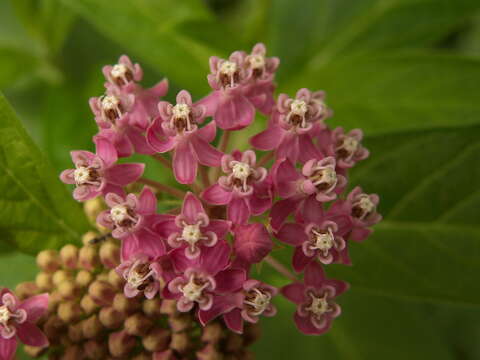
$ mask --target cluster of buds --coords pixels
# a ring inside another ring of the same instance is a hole
[[[280,61],[275,57],[266,57],[265,45],[257,43],[250,54],[238,50],[227,59],[211,58],[208,79],[212,92],[195,103],[187,90],[179,91],[174,104],[159,99],[167,93],[168,84],[165,79],[151,89],[141,88],[142,69],[123,55],[117,65],[104,67],[106,94],[89,101],[100,131],[93,138],[97,152],[72,151],[75,168],[62,171],[61,180],[76,187],[72,194],[77,201],[102,198],[108,207],[96,218],[97,225],[109,231],[112,237],[120,242],[120,263],[114,271],[124,280],[123,296],[135,305],[138,298],[175,304],[176,311],[206,327],[220,322],[233,333],[242,334],[262,316],[275,316],[274,297],[281,294],[298,306],[293,318],[299,330],[305,334],[318,335],[327,331],[340,312],[336,297],[348,289],[347,283],[325,277],[324,268],[332,263],[351,264],[348,252],[350,241],[362,241],[370,235],[372,226],[382,219],[376,210],[379,200],[377,195],[364,193],[359,186],[347,191],[348,171],[370,154],[361,144],[363,133],[358,128],[347,132],[341,127],[330,129],[325,122],[333,113],[326,103],[324,92],[300,88],[293,98],[283,93],[276,97],[274,78]],[[135,153],[153,157],[165,166],[179,186],[173,188],[166,183],[143,177],[144,164],[121,161]],[[268,117],[268,128],[250,139],[251,148],[244,151],[229,148],[229,138],[240,135],[258,116]],[[292,282],[278,289],[254,277],[252,269],[262,261],[270,264]],[[276,240],[293,246],[292,271],[272,257],[271,252]],[[162,213],[158,213],[158,204],[167,198],[178,204]],[[89,321],[101,324],[100,316]],[[128,336],[122,331],[112,337]]]
[[[38,321],[39,328],[48,339],[25,346],[25,352],[34,358],[46,355],[50,360],[80,360],[121,359],[147,360],[200,359],[250,359],[250,353],[246,349],[258,336],[258,330],[254,325],[247,327],[245,336],[226,331],[225,325],[218,321],[213,321],[205,327],[199,326],[192,313],[181,313],[177,310],[175,301],[154,297],[149,299],[141,294],[126,296],[124,291],[127,281],[114,269],[120,265],[120,245],[118,241],[108,236],[102,236],[107,240],[97,242],[103,237],[90,231],[84,235],[84,244],[80,249],[73,245],[66,245],[60,251],[46,250],[39,253],[37,257],[37,265],[41,268],[34,282],[21,283],[17,287],[16,292],[19,299],[38,298],[40,293],[50,293],[50,299],[45,313]]]

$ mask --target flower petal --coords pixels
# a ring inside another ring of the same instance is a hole
[[[0,338],[0,359],[3,360],[12,360],[15,354],[17,346],[17,341],[16,337],[13,337],[9,339],[5,339],[1,337]]]
[[[258,263],[270,252],[273,246],[269,233],[263,224],[259,223],[253,223],[255,224],[240,225],[235,228],[235,238],[234,245],[237,256],[241,259],[250,263]]]
[[[281,241],[294,246],[299,246],[304,242],[308,240],[308,238],[305,232],[304,227],[296,223],[287,223],[289,224],[284,224],[276,234],[276,237]]]
[[[313,325],[310,319],[311,318],[307,316],[305,317],[300,316],[297,311],[294,316],[294,320],[298,329],[303,333],[307,335],[319,335],[325,333],[330,327],[331,321],[326,321],[324,326],[320,329],[319,329]]]
[[[219,239],[223,239],[227,234],[230,230],[231,226],[231,222],[223,220],[210,220],[209,225],[204,229],[207,231],[212,231],[216,234]]]
[[[193,135],[191,138],[191,142],[197,158],[199,162],[203,165],[212,167],[215,166],[219,166],[220,164],[223,153],[219,151],[203,139],[201,137]]]
[[[229,262],[230,250],[230,246],[224,241],[219,241],[215,246],[211,247],[207,247],[203,249],[200,257],[200,264],[203,270],[212,275],[216,274],[220,271],[225,269]]]
[[[140,132],[136,130],[132,129],[128,129],[126,133],[127,134],[130,141],[133,145],[136,152],[140,154],[152,155],[156,152],[150,145],[147,141],[146,137]]]
[[[282,287],[280,291],[282,295],[292,302],[298,305],[304,303],[306,298],[305,293],[305,285],[301,283],[292,283]]]
[[[224,315],[224,320],[227,327],[234,332],[241,334],[243,333],[243,319],[241,315],[241,310],[239,309],[235,309],[230,312]]]
[[[20,304],[18,308],[24,309],[27,313],[27,321],[34,323],[46,312],[48,307],[49,295],[46,293],[34,296],[27,299]]]
[[[265,151],[268,150],[276,149],[282,140],[283,135],[284,137],[285,130],[278,126],[277,124],[272,125],[262,132],[252,137],[249,142],[254,148]]]
[[[218,127],[224,130],[239,130],[249,125],[253,120],[255,113],[255,108],[245,96],[241,95],[234,96],[224,99],[218,106],[214,115],[214,119]]]
[[[200,200],[192,193],[188,192],[185,196],[182,207],[182,214],[186,219],[189,224],[195,224],[197,220],[199,213],[205,213],[205,211]]]
[[[232,197],[232,192],[227,191],[222,188],[218,183],[216,183],[208,188],[202,193],[201,197],[207,202],[211,204],[218,205],[223,205],[227,204],[231,201]]]
[[[294,269],[296,272],[300,272],[304,271],[305,267],[314,259],[311,257],[307,257],[304,253],[302,247],[298,246],[300,247],[296,247],[292,258],[292,265]]]
[[[97,154],[104,162],[106,167],[110,167],[112,165],[116,162],[118,158],[116,149],[114,145],[107,139],[98,135],[94,140],[96,146],[96,150]]]
[[[161,118],[159,117],[155,119],[147,130],[146,138],[149,145],[156,151],[162,153],[168,152],[174,148],[176,142],[174,137],[170,137],[165,134],[161,126]]]
[[[43,347],[48,346],[49,342],[47,338],[43,332],[35,325],[27,321],[17,326],[17,334],[19,338],[23,343],[27,345],[39,347]]]
[[[145,164],[139,163],[128,163],[124,164],[117,164],[108,169],[105,174],[107,181],[113,184],[121,186],[125,186],[130,184],[138,180],[142,175],[144,171]]]
[[[245,270],[241,269],[235,269],[231,268],[220,272],[215,276],[215,280],[217,285],[215,290],[220,293],[234,292],[235,291],[241,289],[243,285],[246,280],[246,274]]]
[[[324,282],[325,280],[325,275],[324,271],[322,267],[318,262],[313,261],[308,264],[305,270],[304,281],[307,286],[312,286],[316,288],[320,288]]]
[[[250,216],[250,210],[248,206],[247,200],[243,197],[234,197],[230,202],[227,207],[227,218],[233,223],[238,225],[247,223]]]
[[[215,296],[213,302],[212,307],[206,311],[201,309],[198,313],[198,317],[202,325],[205,326],[209,322],[219,316],[233,309],[234,305],[229,297],[230,296]]]
[[[166,248],[164,242],[158,235],[154,233],[150,230],[145,228],[140,230],[137,236],[138,240],[138,245],[142,252],[154,258],[158,257],[166,253]]]
[[[178,143],[173,157],[173,168],[175,177],[178,182],[182,184],[190,184],[194,182],[197,174],[197,170],[198,164],[190,144],[187,140],[182,142]]]
[[[140,214],[152,214],[156,212],[157,206],[157,200],[155,195],[151,189],[145,186],[139,196],[138,203],[138,208],[135,210]]]
[[[209,143],[213,141],[216,135],[216,122],[212,121],[205,126],[197,130],[197,135],[204,140]]]

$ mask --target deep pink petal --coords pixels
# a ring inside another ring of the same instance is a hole
[[[126,163],[124,164],[117,164],[108,169],[105,174],[106,179],[111,183],[117,185],[121,186],[125,186],[130,184],[138,180],[142,175],[144,171],[145,164],[139,163]]]
[[[20,304],[18,308],[24,309],[27,313],[27,321],[34,323],[46,312],[48,307],[49,295],[46,293],[34,296],[27,299]]]
[[[228,264],[230,255],[230,248],[228,244],[224,241],[219,241],[215,246],[202,249],[200,260],[201,267],[208,273],[214,275],[220,271],[225,269]]]
[[[121,186],[108,183],[103,187],[101,194],[102,193],[104,196],[109,193],[113,193],[123,197],[125,196],[125,192]]]
[[[188,192],[185,196],[182,207],[182,214],[186,219],[189,224],[195,224],[197,220],[197,215],[200,213],[205,213],[205,211],[200,200],[192,193]]]
[[[297,209],[299,202],[291,199],[286,199],[275,202],[273,206],[270,213],[271,221],[271,225],[274,230],[278,230],[285,221],[289,215]]]
[[[193,259],[189,259],[185,256],[185,252],[184,248],[179,248],[174,250],[169,253],[173,266],[176,272],[182,273],[186,271],[189,267],[196,268],[201,267],[200,262],[200,257]],[[202,250],[202,254],[206,250],[211,248],[206,248]]]
[[[304,303],[306,299],[305,290],[305,285],[301,283],[292,283],[283,287],[280,291],[282,295],[292,302],[298,305]]]
[[[302,247],[301,248],[300,246],[295,248],[294,253],[292,259],[292,265],[295,271],[301,273],[299,272],[305,271],[304,270],[308,264],[312,262],[313,258],[314,257],[307,257],[304,253]]]
[[[322,203],[316,200],[315,195],[310,195],[304,202],[302,208],[302,216],[305,222],[310,223],[315,223],[319,224],[323,221],[324,215],[323,207]]]
[[[148,143],[154,150],[158,152],[163,153],[167,152],[173,149],[175,145],[175,138],[167,136],[164,132],[161,126],[161,118],[159,117],[154,120],[150,126],[147,131],[146,138]]]
[[[372,231],[373,230],[363,227],[354,227],[350,235],[350,239],[354,241],[360,242],[365,240],[370,234]]]
[[[296,312],[294,316],[294,320],[298,329],[303,333],[309,335],[319,335],[324,333],[329,329],[331,322],[331,320],[326,322],[324,327],[320,329],[316,328],[312,323],[309,317],[303,317],[301,316]]]
[[[216,289],[217,292],[222,293],[233,292],[241,289],[243,285],[246,280],[246,274],[245,270],[241,269],[228,269],[218,273],[215,278],[217,284]]]
[[[212,116],[216,112],[221,96],[221,92],[219,91],[213,91],[213,92],[203,98],[196,103],[194,104],[197,105],[201,105],[205,107],[206,111],[206,116]]]
[[[232,310],[234,306],[229,296],[215,296],[213,302],[212,306],[208,311],[202,310],[198,311],[198,317],[202,325],[205,326],[209,322],[219,316],[223,314]]]
[[[243,333],[243,319],[241,315],[241,310],[239,309],[235,309],[224,315],[224,320],[227,327],[234,332],[241,334]]]
[[[140,247],[139,249],[138,238],[134,235],[130,235],[122,239],[121,246],[121,257],[122,261],[126,261],[128,260],[134,255],[141,252]]]
[[[198,163],[190,144],[187,140],[182,142],[178,143],[173,157],[173,168],[175,177],[178,182],[182,184],[190,184],[194,182],[197,174]]]
[[[242,225],[235,227],[235,236],[234,247],[238,257],[250,263],[258,263],[272,250],[273,246],[269,233],[263,224],[255,223],[254,224]]]
[[[219,104],[214,115],[214,119],[218,127],[224,130],[238,130],[250,125],[254,118],[255,114],[255,109],[248,99],[242,95],[237,95],[225,99]]]
[[[346,291],[350,288],[350,285],[346,282],[340,280],[333,279],[329,279],[324,281],[324,283],[327,285],[333,286],[336,290],[336,296],[340,295]]]
[[[27,345],[39,347],[43,347],[48,346],[49,342],[47,338],[43,332],[35,325],[27,321],[17,326],[17,334],[21,342]]]
[[[222,220],[210,220],[210,221],[209,225],[204,229],[207,231],[212,231],[217,234],[218,239],[223,239],[227,234],[230,230],[232,224],[228,221]]]
[[[199,136],[191,136],[191,143],[195,152],[197,158],[199,162],[203,165],[212,167],[221,165],[220,164],[223,153],[219,151]]]
[[[132,129],[128,129],[127,134],[129,139],[133,145],[136,152],[140,154],[152,155],[156,152],[149,144],[147,141],[146,137],[140,132]]]
[[[142,229],[137,234],[139,249],[145,254],[153,258],[155,258],[165,254],[166,248],[164,242],[158,235],[147,229]]]
[[[95,137],[94,141],[96,145],[96,150],[97,154],[104,162],[106,167],[109,167],[115,163],[118,159],[117,155],[117,151],[114,145],[107,139],[103,137],[97,136],[99,137]]]
[[[155,195],[151,189],[145,186],[139,196],[138,207],[136,210],[139,214],[151,214],[156,212],[157,206],[157,200]]]
[[[291,161],[295,163],[298,159],[300,150],[299,147],[298,135],[291,132],[286,133],[278,147],[275,154],[276,154],[277,158],[287,158]]]
[[[232,197],[232,192],[229,192],[225,190],[217,183],[208,188],[202,193],[201,197],[207,202],[211,204],[218,205],[223,205],[227,204],[231,201]]]
[[[17,346],[17,341],[16,337],[13,337],[9,339],[5,339],[1,337],[0,338],[0,359],[3,360],[12,360],[15,354]]]
[[[299,135],[298,139],[299,143],[299,149],[300,149],[298,158],[300,162],[304,163],[309,160],[312,159],[320,159],[322,156],[321,152],[315,147],[310,136],[307,134],[301,134],[303,135]]]
[[[212,121],[205,126],[197,130],[197,135],[208,143],[212,142],[214,139],[216,135],[216,125],[214,121]]]
[[[262,132],[252,137],[249,142],[254,148],[265,151],[268,150],[276,149],[282,140],[283,136],[284,136],[285,130],[278,125],[274,124]]]
[[[227,218],[233,223],[238,225],[247,223],[250,216],[250,210],[248,206],[247,200],[243,197],[234,197],[230,202],[227,207]]]
[[[304,242],[308,240],[308,238],[305,232],[304,227],[298,224],[294,223],[290,223],[282,226],[278,232],[276,233],[276,237],[281,241],[294,246],[299,246]]]
[[[319,263],[315,262],[312,262],[306,267],[305,272],[304,281],[307,286],[312,286],[319,289],[324,282],[325,280],[325,275],[324,271],[322,267]]]

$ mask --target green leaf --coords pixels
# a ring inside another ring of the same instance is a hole
[[[213,55],[226,55],[225,48],[235,47],[234,35],[228,34],[221,26],[216,27],[214,19],[202,3],[196,0],[191,0],[178,2],[174,0],[160,1],[152,0],[101,2],[94,0],[63,0],[63,2],[83,16],[103,33],[117,42],[134,58],[138,57],[147,63],[166,75],[175,82],[197,94],[208,90],[208,85],[205,78],[208,72],[208,58]]]
[[[300,3],[287,0],[272,1],[272,8],[269,13],[270,29],[268,38],[274,54],[281,57],[284,70],[283,75],[295,73],[307,66],[310,71],[334,62],[340,55],[366,53],[378,50],[419,48],[432,45],[456,26],[462,23],[468,15],[480,8],[480,2],[469,0],[364,0],[360,1],[342,0],[307,0]]]
[[[25,131],[14,112],[4,97],[0,95],[0,211],[0,228],[2,232],[2,240],[9,242],[22,251],[30,253],[35,253],[42,249],[49,248],[57,248],[69,242],[80,242],[81,232],[88,230],[88,224],[79,205],[74,202],[59,180],[58,175],[52,169]]]
[[[314,89],[324,89],[327,93],[327,102],[336,114],[329,120],[329,124],[350,127],[361,126],[368,135],[408,129],[418,129],[442,126],[451,126],[466,125],[479,122],[480,116],[480,105],[478,101],[478,84],[480,80],[480,60],[473,58],[452,56],[403,53],[391,53],[357,57],[351,56],[340,59],[326,67],[313,72],[307,72],[294,78],[291,83],[281,89],[293,95],[298,88],[307,87]]]

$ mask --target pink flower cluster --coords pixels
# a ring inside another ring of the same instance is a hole
[[[326,279],[323,268],[333,263],[350,264],[348,250],[350,241],[362,241],[371,233],[371,227],[382,219],[376,210],[379,200],[377,195],[364,193],[358,186],[346,194],[349,169],[370,154],[362,145],[362,131],[358,129],[347,132],[340,128],[330,129],[325,122],[332,114],[325,101],[325,92],[300,89],[293,98],[286,94],[274,95],[274,77],[280,60],[267,56],[264,44],[256,44],[250,54],[240,51],[235,52],[227,59],[211,58],[208,80],[213,92],[195,103],[187,90],[179,91],[174,104],[160,99],[167,93],[167,81],[163,81],[151,89],[141,88],[142,69],[123,55],[117,65],[104,67],[106,94],[89,101],[100,131],[93,137],[97,152],[75,151],[71,155],[75,168],[62,172],[61,179],[66,183],[75,185],[74,198],[83,201],[103,195],[108,208],[97,217],[98,224],[111,230],[111,235],[122,242],[122,264],[116,269],[126,280],[124,292],[127,297],[141,296],[174,299],[180,312],[195,312],[202,325],[217,317],[223,317],[225,324],[233,331],[241,334],[244,322],[256,323],[260,316],[273,316],[277,312],[272,300],[279,293],[297,305],[294,321],[301,332],[308,334],[322,334],[330,328],[332,321],[342,312],[335,298],[349,288],[345,281]],[[133,153],[149,155],[162,162],[181,186],[173,188],[166,184],[143,178],[144,164],[117,162]],[[227,152],[229,139],[256,121],[257,111],[268,119],[268,128],[250,139],[251,150]],[[254,264],[267,262],[293,282],[279,289],[254,278]],[[275,239],[294,247],[292,258],[293,273],[271,256]],[[180,206],[162,214],[158,213],[156,195],[178,197]],[[134,183],[147,184],[139,194],[128,192]],[[217,129],[221,129],[221,140],[217,136]]]

